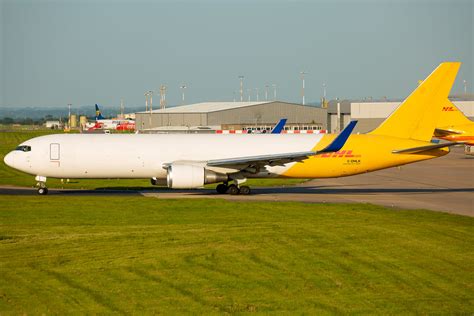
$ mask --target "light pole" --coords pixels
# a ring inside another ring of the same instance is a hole
[[[151,130],[152,126],[152,103],[153,91],[148,91],[148,93],[150,96],[150,104],[149,121],[149,127]]]
[[[248,102],[252,101],[251,100],[251,89],[247,89],[248,97]]]
[[[152,103],[153,91],[148,91],[148,93],[150,97],[150,115],[152,111]]]
[[[166,89],[167,89],[166,85],[163,85],[163,83],[160,87],[159,92],[160,90],[160,109],[165,109],[166,105]]]
[[[238,77],[240,80],[240,101],[243,102],[243,81],[244,77],[245,76],[241,75]]]
[[[268,101],[268,90],[269,86],[267,83],[265,86],[265,101]]]
[[[463,80],[464,88],[464,94],[466,97],[467,93],[467,81],[465,80]]]
[[[146,101],[145,100],[146,108],[146,113],[148,110],[148,92],[145,92],[144,94]]]
[[[275,102],[277,95],[276,86],[277,88],[276,84],[272,84],[273,90],[273,98]]]
[[[185,89],[187,88],[186,84],[182,84],[180,87],[182,92],[182,105],[186,104],[185,103]]]
[[[300,74],[301,74],[302,84],[302,104],[305,105],[305,74],[307,74],[307,72],[303,71],[301,71]]]
[[[256,100],[258,103],[259,99],[259,88],[255,88],[256,92]]]
[[[68,128],[71,128],[71,108],[72,104],[68,104]],[[97,112],[96,115],[97,116],[98,116]]]

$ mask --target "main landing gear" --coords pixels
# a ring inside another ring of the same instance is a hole
[[[41,176],[36,176],[35,179],[37,181],[37,185],[38,189],[37,191],[39,195],[44,195],[48,194],[48,189],[46,186],[46,179],[48,178]]]
[[[240,186],[240,187],[235,184],[228,185],[227,183],[223,183],[218,185],[217,184],[216,191],[220,194],[224,194],[226,193],[232,195],[237,195],[241,194],[244,195],[248,195],[252,192],[251,191],[250,187],[246,186]]]

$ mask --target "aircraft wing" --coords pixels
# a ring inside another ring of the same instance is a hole
[[[242,170],[248,168],[252,168],[257,170],[261,167],[266,166],[277,166],[292,162],[299,162],[315,155],[330,152],[337,152],[343,147],[357,123],[357,121],[351,121],[348,125],[328,146],[321,150],[317,151],[292,152],[288,153],[273,154],[256,156],[239,157],[211,160],[207,161],[207,166],[214,167],[222,167]]]
[[[312,151],[294,152],[274,154],[253,156],[234,157],[204,161],[181,161],[180,163],[201,165],[202,166],[227,168],[236,170],[236,171],[246,170],[252,172],[257,172],[261,167],[283,165],[292,162],[299,162],[313,156],[323,153],[339,151],[345,144],[357,123],[357,121],[351,121],[341,133],[327,146],[323,149],[318,151]],[[166,169],[176,162],[163,163],[163,168]]]

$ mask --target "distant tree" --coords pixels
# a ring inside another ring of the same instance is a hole
[[[4,117],[6,118],[2,118],[0,121],[1,124],[3,124],[7,125],[12,124],[14,123],[14,119],[9,117]]]
[[[35,123],[33,119],[29,118],[24,118],[26,119],[22,119],[19,123],[19,124],[26,125],[34,125],[34,123]]]

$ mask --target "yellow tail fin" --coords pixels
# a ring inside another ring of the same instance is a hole
[[[458,109],[450,100],[447,100],[442,109],[441,114],[438,121],[437,127],[442,128],[452,128],[461,125],[474,124],[474,123],[465,116],[463,112]]]
[[[457,62],[446,62],[440,64],[412,93],[381,125],[369,134],[381,135],[426,141],[430,141],[439,118],[442,108],[445,104],[461,63]]]

